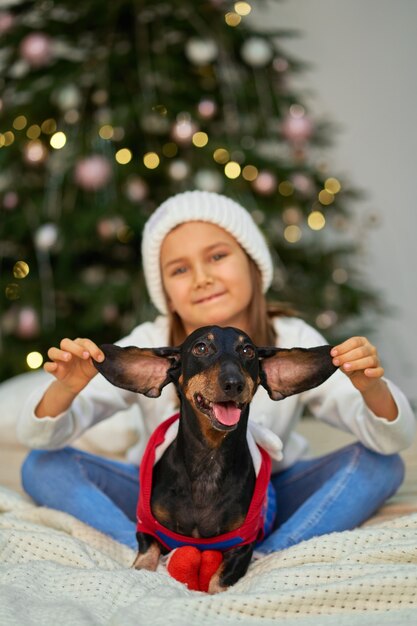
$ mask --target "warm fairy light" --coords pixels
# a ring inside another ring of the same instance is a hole
[[[56,122],[54,119],[50,118],[46,120],[41,124],[41,129],[44,134],[51,135],[56,132],[57,126]]]
[[[209,139],[207,133],[199,131],[195,133],[192,137],[192,143],[197,147],[203,147],[207,144]]]
[[[23,115],[19,115],[21,116],[16,117],[14,121],[13,122],[13,127],[17,130],[22,130],[26,127],[27,123],[27,118]]]
[[[284,237],[288,243],[294,243],[298,242],[301,238],[302,234],[301,229],[296,225],[288,225],[284,230]]]
[[[164,144],[162,148],[162,151],[163,155],[169,158],[172,158],[176,156],[178,152],[178,145],[173,142],[169,142],[165,144]]]
[[[217,163],[221,164],[225,164],[230,159],[230,155],[228,151],[223,148],[219,148],[215,150],[213,154],[213,158]]]
[[[124,165],[130,162],[132,158],[132,152],[128,149],[126,148],[122,148],[117,151],[115,155],[115,159],[119,164]]]
[[[107,124],[105,124],[100,128],[98,132],[99,136],[103,139],[108,140],[112,138],[114,134],[114,129],[111,125]]]
[[[13,269],[13,276],[18,279],[22,279],[26,277],[29,273],[30,269],[29,270],[29,265],[24,261],[17,261],[14,266]]]
[[[149,152],[144,155],[143,160],[145,166],[149,169],[155,169],[159,166],[160,162],[160,159],[157,153],[153,152]]]
[[[243,168],[242,172],[242,176],[245,180],[249,181],[253,181],[257,178],[258,174],[258,170],[255,166],[251,165],[247,165]]]
[[[302,215],[301,211],[298,207],[294,206],[289,206],[283,211],[282,218],[284,222],[289,225],[299,224],[302,220]]]
[[[224,170],[225,174],[229,179],[233,179],[238,178],[241,172],[241,167],[238,163],[234,161],[229,161],[225,166]]]
[[[241,16],[248,16],[252,9],[251,5],[247,2],[241,1],[234,3],[234,8],[236,13]]]
[[[5,144],[5,139],[4,134],[0,133],[0,148],[4,146]]]
[[[322,205],[326,206],[331,204],[334,200],[334,194],[330,192],[325,189],[324,189],[319,192],[318,197],[319,200]]]
[[[64,147],[66,143],[67,139],[65,134],[61,131],[60,131],[53,134],[50,140],[50,144],[52,148],[56,149],[60,149]]]
[[[11,131],[6,131],[3,136],[4,146],[6,147],[14,143],[15,137],[14,133]]]
[[[325,225],[326,221],[324,216],[322,212],[318,211],[313,211],[308,217],[308,226],[313,230],[317,231],[322,229]]]
[[[80,116],[79,112],[75,109],[71,109],[65,113],[64,118],[65,122],[69,124],[74,124],[78,122],[80,117]]]
[[[40,126],[35,124],[30,126],[27,131],[26,134],[29,139],[38,139],[41,133],[41,129]]]
[[[294,190],[293,184],[290,182],[285,180],[280,183],[278,189],[280,194],[285,197],[291,196],[293,194]]]
[[[346,283],[348,279],[348,275],[347,271],[343,268],[337,268],[332,272],[332,277],[333,281],[337,284],[342,284]]]
[[[339,193],[341,189],[341,185],[339,181],[335,178],[334,177],[330,177],[325,181],[324,186],[325,190],[331,194],[335,194]]]
[[[234,12],[227,12],[225,16],[225,20],[226,24],[232,27],[235,27],[239,25],[241,21],[241,16]]]
[[[47,156],[47,152],[46,148],[41,141],[37,140],[29,141],[25,148],[25,158],[30,162],[35,163],[39,163],[45,160],[46,156]]]
[[[30,369],[38,369],[43,363],[43,358],[42,354],[36,351],[33,351],[28,354],[26,358],[27,365],[28,365]]]
[[[20,298],[20,288],[18,284],[14,283],[11,283],[6,286],[5,291],[6,298],[9,300],[16,300]]]

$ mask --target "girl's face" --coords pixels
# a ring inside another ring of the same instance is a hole
[[[228,232],[212,223],[197,221],[181,224],[168,233],[162,244],[160,258],[162,278],[170,309],[178,314],[182,320],[187,335],[202,325],[235,326],[249,333],[248,308],[253,292],[250,274],[248,257],[235,239]]]

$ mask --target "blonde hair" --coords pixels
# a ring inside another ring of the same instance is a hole
[[[262,290],[262,284],[261,273],[255,262],[248,255],[250,278],[253,288],[253,296],[248,306],[249,334],[254,343],[258,346],[271,346],[276,345],[278,337],[273,324],[273,319],[278,316],[292,316],[297,315],[295,311],[284,303],[274,302],[268,303]],[[178,346],[185,340],[187,335],[181,317],[175,312],[169,311],[168,315],[169,325],[169,345]]]

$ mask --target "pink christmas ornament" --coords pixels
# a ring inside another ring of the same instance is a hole
[[[101,220],[97,223],[97,231],[99,235],[103,240],[112,239],[116,237],[118,232],[125,226],[125,222],[119,217],[114,217],[112,218],[105,218]]]
[[[181,145],[186,145],[191,143],[193,134],[198,130],[196,124],[189,119],[179,119],[174,125],[171,132],[172,139],[176,142]]]
[[[0,12],[0,35],[6,33],[13,27],[15,20],[14,16],[10,13],[5,11],[4,12]]]
[[[205,119],[209,119],[213,117],[217,111],[217,107],[216,103],[212,100],[208,99],[204,99],[199,102],[198,107],[198,112],[200,116]]]
[[[282,122],[281,131],[283,135],[290,143],[297,144],[305,143],[311,136],[313,132],[313,124],[310,118],[303,113],[298,112],[295,113],[290,112]]]
[[[125,191],[126,195],[131,202],[138,203],[144,200],[147,196],[149,191],[147,183],[140,177],[133,176],[128,179],[126,184]]]
[[[16,332],[16,335],[23,339],[30,339],[38,335],[40,329],[39,320],[36,312],[33,308],[29,307],[24,307],[19,311],[17,325],[15,332]]]
[[[22,41],[20,45],[20,54],[23,59],[28,62],[31,67],[36,69],[49,64],[52,59],[52,45],[50,37],[41,32],[35,32],[26,36]]]
[[[303,195],[307,196],[312,194],[315,189],[314,183],[311,178],[306,175],[302,173],[296,173],[291,176],[291,181],[294,187],[294,189]]]
[[[18,204],[19,200],[17,193],[13,191],[6,192],[3,198],[3,207],[8,210],[12,210],[16,208]]]
[[[112,170],[110,162],[108,159],[100,155],[92,155],[82,159],[76,164],[74,176],[75,182],[82,188],[87,191],[95,191],[103,188],[109,181],[112,174]]]
[[[260,171],[256,179],[252,182],[252,186],[255,191],[260,194],[265,195],[269,195],[273,193],[276,189],[277,185],[277,180],[274,174],[270,172],[266,171]]]

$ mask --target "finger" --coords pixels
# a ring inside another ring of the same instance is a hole
[[[45,362],[43,366],[44,371],[49,372],[47,373],[52,373],[56,371],[58,367],[58,364],[54,362]]]
[[[373,368],[365,368],[364,373],[367,377],[372,378],[379,378],[383,377],[384,373],[384,368],[380,366],[379,367]]]
[[[77,340],[72,340],[68,338],[64,338],[60,343],[60,347],[62,350],[74,355],[82,359],[89,358],[89,354],[87,350],[85,350],[80,342],[82,340],[76,339]]]
[[[366,337],[355,336],[350,338],[338,345],[333,347],[331,351],[331,355],[334,356],[342,354],[354,349],[359,348],[364,345],[369,344],[370,346],[370,343]]]
[[[104,360],[105,356],[98,346],[91,340],[87,338],[82,338],[84,339],[79,339],[75,340],[84,348],[84,350],[88,352],[91,357],[98,361]]]
[[[380,367],[379,360],[372,356],[370,356],[365,358],[352,361],[344,363],[342,367],[342,370],[349,373],[353,372],[362,371],[369,369],[374,369]]]
[[[72,356],[70,352],[56,348],[57,347],[53,347],[48,350],[48,357],[53,361],[60,361],[67,362],[71,360]]]
[[[377,352],[375,348],[371,344],[367,344],[360,347],[350,350],[333,358],[333,364],[337,366],[341,366],[345,363],[358,360],[370,356],[377,357]]]

